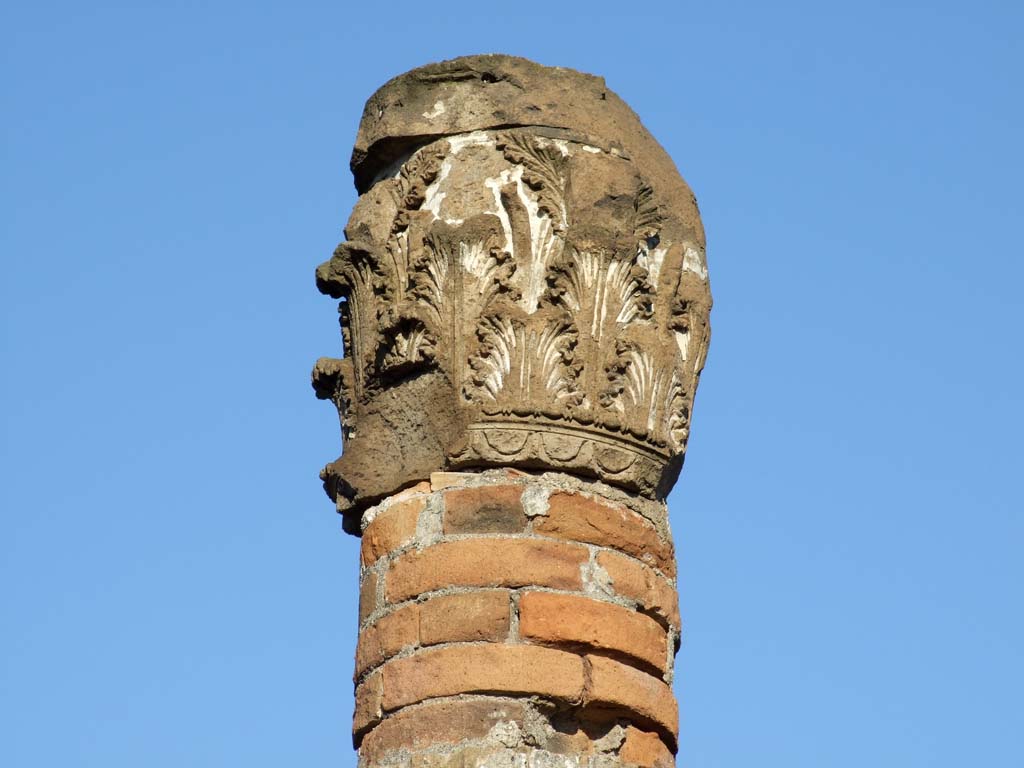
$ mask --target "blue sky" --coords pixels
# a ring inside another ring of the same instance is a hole
[[[708,236],[714,307],[712,348],[698,397],[687,465],[669,503],[679,554],[684,635],[679,673],[683,768],[1024,765],[1024,564],[1021,180],[1024,175],[1024,6],[1018,3],[774,2],[486,4],[482,3],[11,3],[0,12],[4,59],[2,200],[3,462],[0,551],[0,764],[7,766],[354,766],[349,734],[357,588],[357,540],[344,535],[316,476],[340,445],[332,407],[313,398],[308,375],[315,358],[340,352],[334,303],[316,292],[312,269],[331,254],[355,197],[346,162],[364,101],[385,79],[417,65],[468,53],[507,52],[603,75],[665,146],[698,196]]]

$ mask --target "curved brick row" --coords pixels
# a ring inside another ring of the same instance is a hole
[[[671,575],[675,573],[673,549],[650,521],[623,504],[576,491],[543,487],[524,477],[487,482],[478,475],[447,473],[439,484],[422,483],[385,502],[369,516],[361,546],[360,633],[354,677],[357,684],[353,734],[363,762],[369,767],[395,749],[428,750],[442,744],[476,745],[486,751],[500,732],[499,742],[563,755],[613,757],[617,764],[669,768],[677,734],[677,706],[668,683],[679,630],[678,603]]]
[[[641,608],[652,613],[669,626],[678,631],[681,627],[677,593],[674,587],[656,572],[631,558],[611,552],[598,552],[596,559],[597,565],[609,577],[609,586],[618,594],[630,600],[636,601]]]
[[[357,689],[357,708],[354,732],[358,742],[366,730],[381,722],[384,714],[432,699],[468,694],[492,694],[540,697],[567,704],[626,717],[656,729],[674,746],[678,731],[677,705],[668,685],[655,677],[614,660],[594,655],[580,656],[569,652],[530,645],[482,644],[427,649],[408,657],[391,660],[367,677]]]
[[[485,486],[449,488],[436,492],[441,512],[440,528],[443,536],[458,536],[476,534],[535,534],[540,537],[561,539],[615,549],[638,559],[670,578],[675,576],[674,550],[670,541],[665,540],[650,521],[627,507],[577,492],[559,491],[549,495],[544,509],[531,517],[527,515],[522,499],[525,486],[521,484],[499,484]],[[427,484],[420,484],[379,510],[363,531],[361,550],[361,564],[367,568],[390,553],[417,542],[418,525],[429,497]]]
[[[519,634],[522,639],[553,646],[584,646],[601,651],[624,655],[654,668],[660,676],[667,672],[668,656],[667,633],[654,619],[618,605],[572,595],[530,591],[523,594],[519,602]]]
[[[445,643],[483,641],[504,641],[509,635],[511,619],[510,594],[506,589],[436,596],[422,603],[407,604],[384,616],[360,634],[356,660],[356,679],[361,678],[367,670],[377,666],[405,649],[430,646]]]
[[[472,538],[439,543],[419,551],[412,551],[396,559],[385,574],[385,598],[390,603],[401,602],[425,593],[448,587],[511,587],[542,586],[567,590],[582,590],[581,566],[589,560],[589,551],[583,545],[529,538],[510,539],[494,538]]]
[[[386,603],[397,604],[426,593],[452,587],[495,587],[518,588],[534,586],[579,592],[584,589],[581,567],[590,557],[582,545],[530,538],[501,538],[481,537],[445,541],[395,557],[384,574]],[[622,597],[639,604],[642,609],[656,616],[666,625],[678,631],[680,624],[677,595],[671,583],[656,571],[631,557],[614,552],[600,551],[596,553],[596,565],[607,581],[603,586]],[[360,615],[361,623],[376,610],[379,572],[366,569],[362,575]]]
[[[533,527],[535,533],[618,549],[641,560],[670,577],[675,577],[674,551],[670,542],[663,541],[654,526],[644,517],[623,506],[609,503],[576,493],[560,492],[551,494],[547,514],[538,518]]]
[[[447,745],[485,737],[496,724],[514,723],[521,728],[529,706],[527,701],[489,696],[472,699],[442,699],[403,709],[386,718],[366,735],[359,746],[361,758],[371,763],[377,762],[390,752],[401,749],[414,750],[441,744]]]
[[[590,649],[619,656],[664,675],[668,669],[668,636],[663,627],[650,617],[618,605],[577,595],[528,590],[521,594],[518,603],[518,636],[524,642],[557,647]],[[446,643],[490,641],[505,641],[510,635],[512,607],[509,590],[482,590],[435,596],[421,603],[406,603],[362,630],[357,649],[355,679],[401,652]]]
[[[468,742],[480,743],[496,731],[505,734],[506,741],[514,741],[517,735],[529,732],[532,744],[558,755],[586,756],[597,753],[591,735],[581,729],[573,731],[550,728],[539,730],[531,724],[538,717],[533,704],[529,700],[494,696],[479,696],[467,698],[437,699],[402,709],[386,717],[364,737],[359,748],[361,758],[372,764],[397,751],[413,751]],[[625,728],[617,755],[623,762],[645,768],[669,768],[675,764],[669,748],[658,734],[629,725]]]

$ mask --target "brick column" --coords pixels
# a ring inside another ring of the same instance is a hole
[[[316,271],[319,290],[339,299],[345,358],[319,360],[312,375],[316,392],[339,408],[344,450],[320,475],[349,532],[362,536],[354,740],[362,768],[673,766],[678,734],[677,707],[670,687],[680,632],[673,549],[664,501],[683,464],[695,391],[709,341],[710,300],[703,231],[692,194],[663,150],[601,78],[505,56],[475,56],[416,69],[385,84],[367,103],[351,161],[359,198],[334,257]]]
[[[419,755],[418,765],[451,765],[452,754],[472,765],[498,764],[509,752],[559,757],[546,765],[577,765],[572,758],[601,758],[600,765],[670,766],[677,743],[677,706],[669,686],[679,634],[674,558],[662,508],[602,485],[554,475],[538,477],[516,472],[492,471],[481,473],[439,473],[372,508],[365,516],[361,553],[360,633],[356,664],[357,706],[353,731],[363,765],[401,764],[404,757]]]

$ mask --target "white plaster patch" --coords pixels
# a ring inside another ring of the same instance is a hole
[[[524,168],[519,166],[502,171],[497,177],[486,179],[483,184],[491,190],[494,200],[494,209],[487,212],[496,215],[501,223],[505,237],[505,251],[513,255],[520,264],[527,262],[528,268],[517,274],[521,297],[517,303],[529,314],[536,312],[540,297],[546,287],[545,275],[548,266],[558,254],[564,243],[554,230],[554,221],[545,213],[541,213],[539,202],[523,181]],[[515,254],[511,222],[501,199],[502,188],[515,183],[517,197],[525,209],[530,230],[531,249],[529,254]],[[565,225],[564,209],[561,224]]]
[[[362,531],[365,531],[382,510],[386,506],[382,503],[370,507],[364,511],[361,517],[360,526]]]
[[[688,360],[688,356],[690,341],[690,334],[688,330],[686,331],[676,331],[674,335],[678,346],[680,350],[680,354],[682,361],[686,362]]]
[[[606,570],[595,560],[591,565],[589,573],[589,582],[587,582],[587,586],[591,592],[602,595],[608,596],[612,596],[616,593],[613,588],[613,580]]]
[[[494,724],[487,735],[487,738],[495,739],[505,746],[510,748],[518,746],[522,740],[522,733],[517,723],[513,721],[501,721]]]
[[[539,204],[522,181],[523,167],[517,167],[516,182],[518,195],[527,211],[531,236],[531,244],[532,258],[527,283],[523,290],[520,305],[530,314],[536,311],[540,297],[546,286],[545,275],[547,266],[553,254],[554,248],[560,241],[552,233],[553,226],[550,217],[541,214]]]
[[[423,118],[431,119],[439,116],[445,112],[445,107],[442,101],[437,101],[431,110],[422,114]]]
[[[596,154],[600,154],[603,150],[597,147],[590,145],[582,144],[584,145],[580,145],[582,150],[589,153]]]
[[[428,499],[417,520],[416,539],[416,549],[431,545],[443,536],[443,499],[441,494],[433,493]]]
[[[562,755],[534,749],[527,754],[523,756],[527,760],[525,768],[579,768],[581,757],[574,755]]]
[[[451,172],[452,168],[452,164],[451,159],[446,157],[443,162],[440,170],[436,179],[424,192],[424,201],[420,209],[431,211],[435,220],[441,218],[440,213],[440,208],[447,193],[439,191],[441,185]]]
[[[482,131],[475,131],[470,133],[451,136],[447,139],[450,149],[451,155],[456,155],[464,148],[468,146],[485,145],[494,146],[495,142],[488,134]]]
[[[703,281],[707,281],[708,273],[702,254],[695,248],[691,246],[687,246],[684,252],[683,269],[697,274]]]
[[[549,505],[550,489],[540,486],[533,485],[526,488],[523,492],[521,501],[525,513],[527,517],[547,516],[549,509]]]
[[[571,156],[567,141],[563,139],[551,139],[544,137],[535,137],[535,140],[538,146],[542,147],[554,146],[559,150],[563,157]]]
[[[501,188],[512,179],[513,173],[517,170],[521,178],[522,168],[502,171],[498,177],[486,179],[483,184],[492,191],[495,203],[495,209],[489,212],[499,217],[505,236],[505,252],[513,254],[513,244],[511,222],[501,202]]]
[[[647,271],[651,285],[657,288],[661,268],[669,248],[670,243],[665,243],[662,247],[658,247],[651,250],[645,245],[640,246],[638,257],[638,261]]]

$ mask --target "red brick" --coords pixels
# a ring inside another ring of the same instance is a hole
[[[376,572],[367,570],[363,572],[360,585],[359,608],[359,621],[361,625],[376,609],[377,605],[377,594],[378,576]]]
[[[445,534],[490,533],[521,533],[526,529],[527,519],[521,503],[522,485],[495,485],[448,490],[444,495],[445,507],[443,529]]]
[[[480,591],[476,592],[437,596],[423,603],[420,608],[420,643],[425,646],[448,642],[471,641],[490,641],[503,640],[508,636],[510,624],[510,604],[509,593],[505,591]]]
[[[393,612],[382,617],[372,625],[364,629],[359,636],[356,655],[356,679],[360,678],[368,669],[377,666],[407,647],[416,647],[419,643],[419,616],[420,606],[414,604],[401,607]]]
[[[582,658],[573,654],[541,647],[522,645],[491,644],[481,645],[449,646],[421,651],[409,657],[391,660],[382,667],[384,682],[382,707],[387,712],[431,698],[473,693],[503,693],[517,695],[536,695],[567,702],[577,702],[581,699],[584,683]]]
[[[426,503],[426,498],[421,496],[394,503],[380,511],[363,533],[361,545],[361,559],[364,567],[369,567],[381,557],[411,542],[415,537],[419,515]]]
[[[603,501],[576,493],[558,492],[550,495],[548,514],[537,518],[534,523],[534,531],[545,535],[618,549],[640,559],[671,577],[675,576],[674,550],[670,542],[664,541],[650,521],[622,505]]]
[[[614,591],[621,596],[637,601],[642,608],[655,614],[664,622],[678,631],[680,627],[680,621],[677,592],[668,581],[655,571],[632,558],[612,552],[600,552],[597,556],[597,563],[610,577]]]
[[[526,705],[522,702],[503,699],[485,700],[445,700],[425,703],[412,709],[399,710],[385,719],[366,735],[359,749],[360,761],[375,765],[389,752],[400,749],[421,750],[440,744],[454,744],[464,740],[483,738],[496,723],[515,722],[522,727],[526,716]]]
[[[380,672],[374,672],[356,689],[355,706],[353,717],[353,741],[357,748],[363,734],[381,720],[382,714],[383,677]]]
[[[431,486],[429,480],[423,480],[405,489],[390,497],[392,503],[403,501],[412,497],[431,493]]]
[[[622,761],[645,768],[675,768],[675,759],[669,748],[657,734],[643,731],[632,726],[627,726],[625,738],[618,754]]]
[[[654,619],[624,607],[579,596],[539,592],[528,592],[519,599],[519,633],[522,638],[545,644],[569,646],[584,645],[595,649],[620,653],[644,663],[662,673],[666,670],[668,645],[666,632]]]
[[[433,472],[430,476],[430,483],[432,490],[436,491],[454,487],[460,487],[464,486],[480,477],[479,473],[467,472]]]
[[[580,567],[588,557],[587,549],[579,545],[524,538],[486,538],[482,537],[440,543],[419,551],[410,551],[392,562],[385,578],[385,594],[389,602],[400,602],[427,592],[450,586],[489,587],[518,587],[534,585],[569,590],[578,590],[582,587]]]
[[[671,736],[674,746],[678,731],[678,707],[670,687],[662,680],[632,667],[604,657],[590,655],[586,657],[590,668],[590,678],[585,705],[613,709],[641,722],[649,723]],[[387,679],[385,679],[384,707],[387,708]]]

